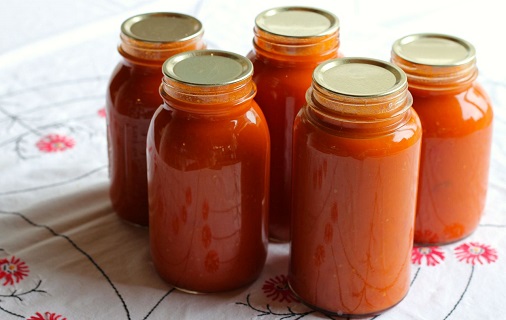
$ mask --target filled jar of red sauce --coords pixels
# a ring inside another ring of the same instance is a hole
[[[474,46],[466,41],[452,36],[437,34],[415,34],[399,39],[394,43],[392,51],[392,61],[404,70],[408,76],[409,89],[413,96],[413,107],[419,115],[423,128],[423,132],[419,187],[414,239],[415,243],[428,245],[445,244],[460,240],[471,234],[477,228],[484,209],[487,190],[492,134],[493,113],[490,100],[484,90],[476,81],[478,73]]]
[[[148,226],[148,211],[146,165],[146,137],[151,117],[162,102],[158,90],[161,77],[160,71],[164,61],[172,55],[185,51],[205,48],[202,24],[196,19],[187,15],[176,13],[151,13],[134,16],[128,19],[121,26],[121,42],[118,49],[123,58],[116,67],[111,76],[106,97],[109,167],[111,183],[110,196],[113,208],[119,217],[134,224]]]
[[[411,107],[412,99],[407,89],[406,77],[403,71],[390,63],[366,58],[340,58],[321,63],[314,71],[313,82],[306,95],[307,103],[298,114],[294,124],[292,234],[289,270],[289,284],[294,293],[306,304],[326,314],[351,317],[376,315],[400,302],[408,292],[410,279],[410,259],[413,245],[414,223],[422,127],[415,112]]]
[[[195,293],[210,293],[234,289],[253,282],[259,275],[266,259],[268,238],[267,234],[270,146],[269,134],[266,120],[255,101],[256,87],[252,79],[253,65],[246,57],[223,51],[202,50],[179,54],[168,60],[163,67],[164,78],[160,90],[164,103],[155,113],[148,132],[147,153],[150,218],[149,222],[151,254],[156,269],[162,278],[180,290]]]
[[[301,7],[281,7],[268,10],[261,13],[256,17],[254,31],[253,50],[248,54],[248,58],[253,62],[255,70],[253,77],[258,89],[255,99],[260,106],[267,120],[271,137],[271,160],[269,236],[271,240],[284,242],[290,240],[292,135],[294,118],[305,102],[305,93],[311,82],[312,73],[317,65],[324,61],[338,56],[339,40],[339,20],[334,14],[320,9]]]

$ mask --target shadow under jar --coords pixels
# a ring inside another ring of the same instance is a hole
[[[164,78],[160,90],[164,103],[156,112],[150,125],[147,142],[150,221],[149,225],[151,254],[156,269],[163,279],[180,290],[192,293],[209,293],[235,289],[253,282],[260,274],[266,258],[268,241],[267,234],[270,141],[267,124],[261,111],[253,99],[256,92],[255,85],[251,79],[253,67],[249,60],[239,55],[222,51],[204,50],[179,54],[168,60],[163,67]]]
[[[256,17],[254,31],[253,49],[247,56],[253,63],[255,70],[253,77],[258,89],[257,97],[255,97],[267,120],[271,137],[271,159],[269,237],[271,240],[285,242],[290,240],[291,194],[291,169],[293,121],[298,112],[305,102],[305,93],[311,82],[311,77],[315,67],[320,63],[326,60],[338,57],[339,41],[339,20],[334,14],[320,9],[303,7],[281,7],[264,11]]]
[[[116,67],[111,76],[106,97],[108,150],[109,160],[109,172],[111,181],[110,196],[113,208],[119,217],[129,222],[144,226],[148,225],[148,210],[146,164],[146,137],[151,117],[162,102],[158,91],[161,77],[160,70],[165,60],[175,54],[185,51],[205,48],[202,25],[196,18],[182,14],[161,12],[137,15],[126,20],[121,27],[121,43],[117,49],[123,58]]]
[[[406,76],[402,70],[387,62],[363,58],[342,58],[324,62],[315,69],[312,84],[306,95],[307,103],[297,115],[294,125],[292,235],[289,270],[289,284],[294,293],[305,303],[315,309],[330,315],[357,317],[376,315],[400,302],[408,292],[410,277],[410,259],[412,251],[421,136],[421,127],[416,113],[411,107],[412,98],[407,89]]]
[[[466,41],[452,36],[437,34],[416,34],[404,37],[395,42],[392,49],[392,61],[406,72],[410,91],[413,96],[413,107],[419,115],[423,130],[420,176],[414,239],[415,243],[421,245],[438,245],[451,243],[465,238],[477,228],[485,207],[492,137],[493,112],[489,98],[483,89],[476,81],[478,73],[474,47]]]

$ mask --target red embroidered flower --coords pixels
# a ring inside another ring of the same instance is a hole
[[[62,315],[58,315],[55,313],[45,312],[43,316],[41,313],[37,312],[35,315],[27,319],[28,320],[67,320],[67,318],[61,318],[63,317]]]
[[[204,265],[206,270],[210,273],[214,273],[218,271],[220,267],[220,258],[218,254],[215,250],[212,250],[208,252],[204,261]]]
[[[212,233],[211,229],[208,224],[207,224],[203,226],[202,231],[202,236],[201,234],[202,239],[203,240],[201,240],[204,247],[205,248],[209,248],[211,244],[212,240]]]
[[[64,151],[73,147],[74,147],[75,143],[73,139],[68,137],[63,136],[56,134],[49,134],[38,141],[36,145],[40,151],[45,152],[53,152]]]
[[[288,283],[288,278],[284,275],[279,275],[275,277],[265,281],[264,285],[263,285],[262,289],[265,295],[273,301],[277,301],[281,302],[285,301],[288,303],[290,303],[298,300],[296,298],[289,288]]]
[[[414,247],[412,250],[412,263],[414,264],[423,265],[422,259],[423,261],[424,259],[427,266],[434,266],[442,262],[445,258],[444,253],[441,248],[436,246],[430,247]]]
[[[17,284],[21,280],[28,275],[29,270],[27,265],[22,261],[14,256],[9,260],[5,258],[0,260],[0,280],[4,279],[3,286],[12,285],[14,284],[14,280]]]
[[[419,243],[435,243],[439,242],[439,236],[433,232],[429,230],[417,230],[414,235],[415,241]]]
[[[464,225],[459,223],[453,223],[455,224],[445,226],[444,231],[443,231],[447,237],[454,239],[460,238],[464,235],[465,229]]]
[[[455,255],[459,261],[464,261],[473,265],[477,262],[481,264],[484,262],[490,263],[495,262],[498,258],[497,251],[489,246],[482,244],[474,242],[468,242],[470,243],[465,243],[455,248]]]
[[[105,107],[102,108],[97,111],[98,116],[102,118],[105,118],[106,116],[106,111]]]
[[[325,261],[325,247],[324,249],[323,245],[318,245],[316,248],[314,256],[314,263],[316,267],[320,267]]]

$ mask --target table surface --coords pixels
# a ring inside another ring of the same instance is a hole
[[[254,17],[264,9],[289,4],[308,5],[305,1],[272,1],[192,0],[183,1],[47,0],[4,0],[0,12],[0,319],[314,319],[332,319],[301,305],[285,288],[289,249],[287,244],[270,244],[268,259],[260,278],[248,287],[228,293],[196,296],[176,291],[158,277],[150,260],[147,229],[131,226],[119,220],[113,212],[108,196],[109,185],[104,104],[108,78],[120,57],[116,50],[121,22],[134,14],[157,11],[175,11],[194,15],[203,22],[209,47],[245,54],[250,50]],[[477,232],[461,242],[435,248],[426,256],[413,255],[411,290],[400,304],[376,319],[497,319],[506,314],[506,110],[506,83],[502,34],[506,28],[502,13],[492,1],[477,2],[468,0],[448,1],[426,0],[422,2],[357,0],[344,2],[314,0],[309,5],[330,10],[341,19],[341,50],[347,56],[364,56],[388,60],[393,41],[409,33],[430,32],[453,34],[468,40],[476,46],[480,73],[479,80],[491,96],[495,110],[494,135],[488,197],[485,213]],[[472,256],[467,252],[468,245],[481,248],[480,254]]]

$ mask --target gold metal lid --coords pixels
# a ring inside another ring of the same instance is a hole
[[[201,22],[197,19],[188,15],[177,13],[160,12],[156,13],[147,13],[134,16],[124,21],[121,27],[121,32],[130,38],[141,41],[150,42],[172,42],[185,41],[196,37],[203,33],[203,28]]]
[[[319,65],[315,70],[313,74],[313,81],[321,87],[335,94],[352,97],[373,98],[389,95],[403,89],[407,86],[407,79],[405,73],[398,67],[390,63],[374,59],[355,57],[348,57],[337,59],[329,60]]]
[[[298,38],[318,37],[328,35],[339,31],[339,20],[335,15],[327,11],[319,9],[306,7],[280,7],[267,10],[259,14],[255,20],[256,27],[265,32],[275,35]]]
[[[175,81],[191,85],[200,86],[220,86],[239,82],[253,75],[253,66],[249,59],[237,54],[231,52],[216,50],[196,50],[178,54],[168,59],[163,65],[162,69],[165,76]]]
[[[463,65],[475,60],[475,47],[468,42],[462,39],[448,35],[438,34],[432,34],[427,33],[423,34],[416,34],[407,36],[400,39],[395,42],[392,48],[394,54],[403,59],[412,63],[437,67],[441,67],[458,66]]]

